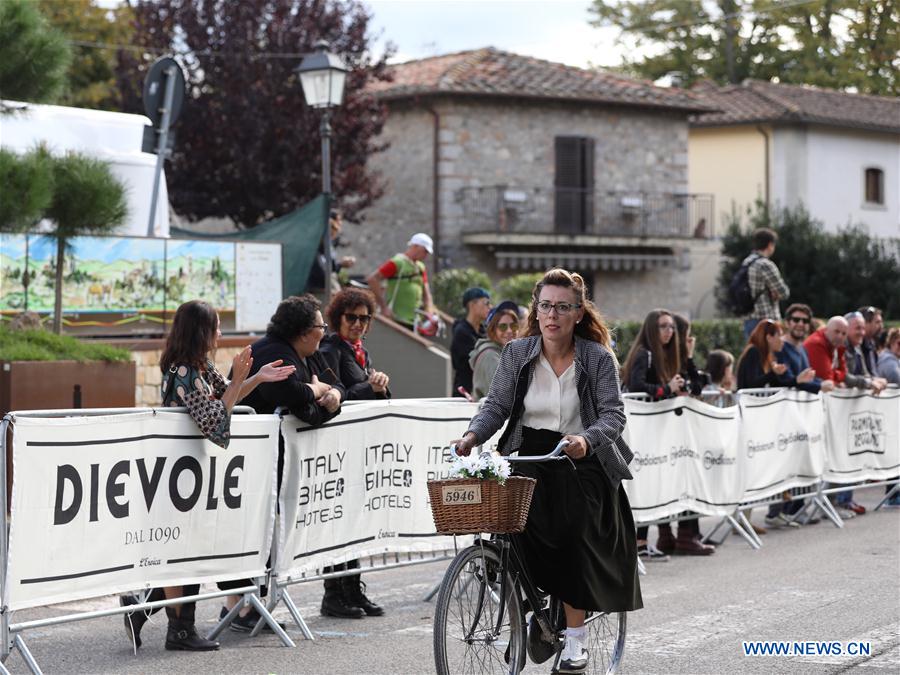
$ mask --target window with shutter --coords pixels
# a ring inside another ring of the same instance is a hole
[[[884,204],[884,189],[883,170],[876,168],[867,168],[865,171],[865,202],[872,204]]]
[[[593,217],[594,177],[594,139],[586,137],[560,136],[555,138],[555,228],[557,232],[574,234],[586,232],[591,228]]]

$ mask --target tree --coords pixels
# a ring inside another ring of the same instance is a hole
[[[45,214],[53,223],[53,229],[50,235],[57,241],[57,255],[55,269],[55,302],[53,330],[61,334],[62,322],[62,298],[64,263],[67,240],[76,236],[109,234],[126,219],[128,211],[125,188],[112,174],[107,163],[74,152],[63,157],[53,159],[53,198]]]
[[[832,88],[855,88],[862,93],[892,95],[900,94],[900,3],[895,0],[810,0],[806,2],[776,2],[772,0],[594,0],[592,24],[599,26],[613,25],[621,30],[620,41],[630,41],[640,56],[625,61],[624,68],[638,75],[655,80],[674,73],[688,85],[706,77],[720,83],[738,83],[747,78],[819,85]]]
[[[39,222],[51,201],[53,193],[53,170],[52,159],[46,149],[42,147],[34,150],[21,157],[6,149],[0,149],[0,232],[24,232]]]
[[[138,0],[134,5],[134,42],[148,53],[122,52],[118,76],[127,111],[140,112],[140,88],[152,53],[172,52],[185,69],[188,92],[176,129],[177,141],[167,176],[169,195],[177,211],[189,217],[225,216],[247,226],[290,212],[321,192],[319,115],[306,107],[298,78],[293,74],[302,53],[313,52],[316,40],[325,39],[350,67],[343,104],[332,113],[333,191],[349,219],[382,194],[382,182],[365,167],[368,156],[380,149],[375,139],[384,124],[385,110],[364,88],[373,79],[384,79],[387,54],[376,60],[369,54],[369,15],[359,0],[244,0],[237,2],[197,0]]]
[[[66,86],[66,72],[72,56],[64,35],[51,27],[31,0],[1,0],[0,5],[0,98],[32,102],[54,102]]]
[[[732,217],[722,243],[725,260],[720,271],[717,290],[720,309],[727,311],[727,287],[742,261],[751,251],[751,233],[755,228],[768,227],[778,232],[779,240],[773,257],[791,291],[788,302],[802,302],[810,305],[818,317],[826,317],[851,311],[863,305],[872,305],[882,308],[887,318],[900,317],[900,249],[890,243],[869,236],[862,225],[850,226],[835,233],[825,232],[821,223],[812,218],[803,207],[767,210],[761,202],[750,216],[750,228],[744,226],[739,217]]]
[[[122,45],[130,43],[132,34],[131,9],[127,4],[113,8],[99,7],[96,0],[39,0],[39,7],[51,25],[60,31],[72,42],[92,44],[72,44],[72,60],[68,73],[68,90],[61,100],[63,104],[77,107],[101,109],[117,111],[121,109],[121,100],[116,81],[117,50],[103,45]]]

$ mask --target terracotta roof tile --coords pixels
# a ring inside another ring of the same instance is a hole
[[[636,80],[602,71],[578,68],[502,51],[490,47],[428,58],[390,66],[393,81],[379,81],[370,85],[370,90],[384,100],[444,94],[521,97],[576,101],[590,103],[609,103],[691,111],[709,110],[710,106],[686,90],[656,86],[649,82]]]
[[[704,113],[690,117],[691,126],[716,126],[768,122],[801,122],[900,133],[900,98],[863,95],[803,85],[794,85],[748,80],[740,85],[718,86],[708,82],[699,83],[692,88],[692,92],[706,99],[711,107],[718,108],[719,112]]]

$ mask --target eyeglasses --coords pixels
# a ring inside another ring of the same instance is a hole
[[[788,317],[789,322],[806,324],[810,324],[811,320],[809,318],[794,316]]]
[[[351,313],[346,313],[342,316],[344,316],[349,324],[359,322],[364,325],[368,324],[371,319],[371,315],[359,315]]]
[[[314,324],[310,327],[313,328],[319,328],[323,330],[323,331],[327,331],[328,327],[328,323],[323,323],[321,324]]]
[[[553,303],[546,301],[540,301],[536,303],[537,311],[542,314],[549,314],[554,308],[560,316],[566,315],[574,309],[581,308],[582,304],[575,304],[562,302],[558,303]]]
[[[519,323],[511,323],[503,322],[497,324],[498,332],[505,332],[508,330],[518,331],[519,327]]]
[[[662,331],[675,331],[676,328],[674,323],[666,323],[664,324],[660,324],[658,328]]]

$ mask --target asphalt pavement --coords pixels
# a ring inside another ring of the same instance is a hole
[[[763,537],[764,548],[754,552],[738,536],[729,536],[710,558],[673,557],[670,562],[652,564],[641,579],[645,608],[629,615],[624,673],[900,673],[900,508],[867,513],[846,522],[841,531],[827,521],[797,529],[773,530]],[[276,611],[297,645],[286,649],[272,635],[253,638],[225,630],[220,651],[198,655],[164,650],[165,613],[156,614],[143,630],[144,645],[135,657],[125,636],[121,616],[51,626],[22,634],[44,673],[162,673],[166,675],[210,673],[434,673],[432,657],[433,604],[421,600],[440,579],[446,563],[435,563],[365,575],[371,597],[386,606],[386,617],[339,621],[320,616],[321,581],[294,586],[290,592],[315,635],[315,641],[305,641],[283,607]],[[769,641],[840,643],[843,653],[850,642],[868,643],[869,655],[744,656],[744,641]],[[114,596],[96,600],[15,613],[13,622],[71,612],[118,606]],[[213,627],[220,605],[214,600],[197,606],[200,631]],[[883,488],[857,490],[857,500],[870,508],[879,501]],[[15,650],[5,663],[12,673],[28,673],[23,659]],[[547,667],[529,665],[527,673],[547,672]],[[765,510],[756,509],[753,521],[761,523]],[[714,521],[703,519],[704,529]]]

